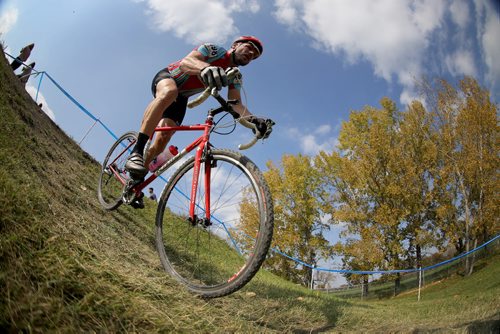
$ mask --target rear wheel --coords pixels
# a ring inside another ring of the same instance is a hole
[[[252,161],[238,153],[226,150],[212,150],[209,159],[202,163],[195,205],[196,221],[189,221],[189,206],[194,166],[194,157],[190,158],[171,176],[160,197],[156,220],[156,237],[157,247],[163,267],[176,279],[193,292],[209,298],[227,295],[243,287],[258,271],[265,258],[272,239],[273,227],[273,209],[270,191],[261,173]],[[211,215],[210,220],[205,219],[206,206],[205,179],[205,164],[209,164],[211,177],[210,208]]]
[[[113,145],[107,155],[103,163],[99,179],[98,190],[98,197],[101,204],[106,210],[114,210],[122,204],[122,194],[126,183],[131,177],[125,169],[126,160],[130,154],[132,148],[136,141],[137,136],[137,132],[127,132],[118,139]]]

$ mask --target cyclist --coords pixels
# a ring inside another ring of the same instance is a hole
[[[241,86],[241,76],[229,82],[225,72],[232,67],[245,66],[260,56],[263,51],[263,46],[260,40],[253,36],[241,36],[234,41],[229,50],[217,45],[206,43],[191,51],[185,58],[169,65],[157,73],[152,82],[152,92],[154,97],[145,110],[137,142],[132,151],[125,166],[134,180],[142,180],[148,171],[147,167],[152,160],[165,149],[175,131],[163,132],[158,133],[147,152],[143,152],[147,142],[154,132],[155,126],[176,126],[181,124],[185,115],[187,103],[189,97],[202,91],[207,87],[215,87],[219,90],[223,87],[228,86],[228,99],[235,99],[241,102],[240,90]],[[243,104],[239,103],[232,107],[241,117],[249,117],[249,121],[257,125],[258,135],[262,138],[267,138],[272,130],[267,128],[265,119],[254,117]]]

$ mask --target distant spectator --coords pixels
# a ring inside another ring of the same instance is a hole
[[[34,47],[34,43],[31,44],[26,46],[22,48],[18,57],[14,59],[10,66],[11,66],[12,70],[14,71],[19,68],[22,64],[23,62],[27,61]]]
[[[35,66],[35,62],[32,63],[28,65],[29,66],[24,67],[21,74],[17,75],[23,85],[27,85],[26,84],[31,74],[32,70]]]
[[[157,201],[157,197],[154,192],[154,189],[150,187],[149,190],[148,188],[149,193],[148,195],[149,199],[156,201]]]

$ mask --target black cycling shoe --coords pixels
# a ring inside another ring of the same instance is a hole
[[[137,153],[133,153],[129,156],[125,165],[126,170],[129,172],[130,176],[134,179],[142,179],[148,173],[148,169],[144,166],[144,159],[142,155],[136,152]]]
[[[143,199],[144,199],[144,193],[140,193],[142,194],[137,198],[133,200],[130,204],[133,208],[138,209],[143,209],[145,207]]]

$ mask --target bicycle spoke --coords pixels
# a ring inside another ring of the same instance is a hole
[[[253,276],[263,260],[268,247],[272,233],[272,221],[263,209],[272,205],[269,198],[265,199],[265,206],[260,194],[269,194],[268,190],[257,190],[264,182],[261,175],[257,181],[246,167],[238,161],[239,154],[223,152],[215,155],[210,179],[211,189],[211,218],[205,227],[206,208],[205,203],[207,195],[204,191],[205,180],[204,167],[202,163],[195,204],[196,222],[187,221],[193,174],[194,157],[188,161],[175,172],[161,196],[159,210],[164,214],[158,215],[157,245],[164,268],[190,289],[204,295],[221,295],[238,288]],[[246,207],[256,212],[255,221],[243,228],[242,211]],[[255,232],[254,238],[248,238],[244,228]],[[267,228],[263,233],[259,233],[262,227]],[[258,242],[258,238],[265,240],[265,242]]]
[[[128,132],[116,141],[108,153],[103,163],[99,180],[98,189],[98,197],[100,202],[105,209],[110,210],[116,209],[122,202],[122,195],[124,186],[129,177],[125,169],[126,158],[127,158],[130,152],[130,147],[136,142],[136,133],[132,132]]]

